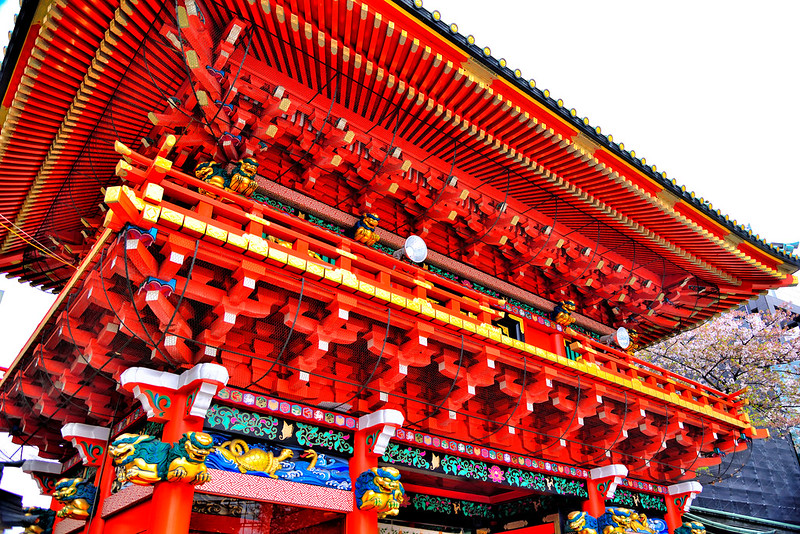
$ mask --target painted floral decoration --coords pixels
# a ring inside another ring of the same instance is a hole
[[[496,483],[500,483],[505,480],[505,476],[503,470],[499,466],[493,465],[489,470],[489,477],[492,481]]]

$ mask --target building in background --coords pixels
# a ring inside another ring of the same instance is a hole
[[[714,484],[704,484],[704,491],[695,501],[691,516],[703,522],[710,532],[729,532],[733,529],[756,532],[774,532],[788,534],[800,531],[800,495],[797,490],[800,486],[800,456],[797,451],[796,432],[790,432],[785,435],[773,435],[770,439],[754,441],[746,453],[740,458],[723,459],[722,465],[714,475],[705,477]],[[800,306],[780,299],[771,292],[751,300],[741,308],[747,311],[773,313],[777,310],[786,310],[791,314],[787,328],[796,330],[789,335],[796,335]]]
[[[791,436],[780,436],[776,435],[767,440],[754,441],[749,452],[742,459],[732,462],[722,480],[704,486],[703,493],[696,498],[690,518],[702,521],[710,532],[744,532],[774,532],[784,534],[800,532],[800,495],[797,490],[800,485],[800,464]]]
[[[800,305],[782,299],[776,296],[774,292],[769,292],[747,302],[741,309],[751,313],[760,312],[764,312],[773,313],[778,310],[783,310],[789,313],[791,317],[789,322],[786,325],[787,329],[792,330],[797,329],[800,325]]]
[[[694,326],[771,288],[791,286],[800,262],[734,222],[584,120],[416,1],[205,1],[24,1],[1,74],[4,124],[0,133],[0,202],[13,226],[0,228],[0,270],[61,294],[0,385],[1,427],[61,465],[29,469],[63,505],[54,532],[375,534],[396,531],[549,533],[607,527],[673,533],[701,489],[694,475],[767,434],[751,425],[740,394],[727,395],[639,360],[627,351]]]

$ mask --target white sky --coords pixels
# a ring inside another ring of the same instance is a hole
[[[427,10],[440,10],[444,22],[457,24],[462,35],[474,35],[479,46],[490,46],[493,56],[506,59],[511,70],[519,68],[525,78],[535,78],[538,88],[551,90],[551,94],[620,142],[658,168],[741,223],[747,223],[769,241],[792,242],[800,239],[796,213],[800,188],[800,168],[792,158],[800,146],[800,112],[798,54],[800,50],[800,2],[686,1],[661,2],[576,0],[561,2],[494,0],[424,0]],[[0,307],[0,366],[9,364],[54,299],[0,278],[0,290],[7,290]],[[10,0],[0,4],[0,46],[5,45],[18,4]],[[800,303],[800,290],[795,289],[780,295]]]
[[[8,32],[13,30],[14,15],[19,12],[19,4],[13,0],[2,0],[0,3],[0,49],[8,44]]]
[[[7,367],[17,355],[54,300],[55,296],[6,278],[0,274],[0,290],[5,292],[0,303],[0,367]],[[40,497],[38,487],[31,477],[17,468],[5,468],[0,484],[0,488],[23,496],[23,505],[49,507],[50,497]],[[25,447],[23,451],[19,451],[19,446],[12,444],[7,433],[0,433],[0,460],[19,460],[22,453],[24,459],[36,458],[36,447]]]
[[[478,46],[489,46],[494,57],[505,58],[510,69],[521,69],[524,79],[530,79],[584,117],[653,165],[739,222],[751,224],[753,230],[770,241],[789,242],[800,240],[795,214],[800,188],[800,171],[792,156],[800,146],[800,112],[798,54],[800,50],[800,2],[685,1],[660,2],[576,0],[560,2],[494,0],[424,0],[425,9],[441,11],[443,22],[457,24],[461,35],[474,35]]]
[[[5,292],[0,305],[0,367],[7,367],[17,355],[55,299],[55,295],[44,292],[0,275],[0,290]]]
[[[0,303],[0,367],[6,367],[13,361],[54,300],[56,295],[48,294],[0,275],[0,290],[5,292]],[[23,496],[23,505],[49,508],[51,497],[41,497],[35,481],[20,469],[7,467],[0,482],[0,488]],[[36,447],[26,447],[20,451],[18,446],[13,444],[7,433],[0,433],[0,461],[37,458],[37,451]],[[19,3],[13,0],[4,0],[0,5],[0,50],[8,44],[8,34],[13,28],[14,15],[19,12]],[[18,528],[7,531],[16,532],[23,530]]]

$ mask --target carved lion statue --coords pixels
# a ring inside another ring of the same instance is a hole
[[[246,197],[250,197],[256,189],[258,185],[256,178],[259,165],[258,161],[251,157],[245,157],[236,163],[230,173],[226,171],[226,165],[212,161],[202,162],[196,165],[194,172],[197,178],[213,186],[238,193]],[[199,189],[200,193],[216,198],[218,197],[213,188],[208,190]]]
[[[387,516],[396,516],[404,499],[405,491],[400,480],[400,472],[394,468],[389,467],[385,468],[374,468],[359,475],[355,483],[355,495],[358,508],[365,511],[373,510],[378,513],[378,518],[383,518]]]
[[[173,446],[152,436],[133,434],[122,434],[109,446],[109,453],[117,469],[117,480],[122,483],[129,482],[140,485],[150,485],[160,481],[179,482],[187,482],[193,484],[201,484],[210,480],[205,463],[206,458],[213,451],[213,439],[209,434],[201,432],[188,432]]]
[[[23,508],[24,516],[21,522],[25,529],[22,534],[52,534],[52,529],[56,515],[54,511],[47,509],[35,507],[27,507]]]
[[[109,454],[112,458],[113,463],[117,468],[117,480],[121,483],[129,482],[139,485],[150,485],[164,479],[167,470],[170,445],[162,442],[154,436],[135,434],[122,434],[109,446]]]
[[[576,532],[580,534],[597,534],[597,520],[586,512],[584,511],[573,511],[568,514],[567,519],[567,529],[572,532]]]
[[[253,157],[245,157],[238,162],[234,168],[230,176],[230,181],[229,188],[234,191],[246,197],[250,197],[256,189],[258,184],[255,178],[258,170],[259,164]]]
[[[681,527],[675,529],[675,534],[706,534],[706,529],[703,523],[695,521],[690,522],[684,522]]]
[[[622,534],[630,532],[634,532],[646,534],[655,534],[655,532],[649,525],[646,515],[627,508],[608,507],[602,519],[603,527],[603,534]]]
[[[353,238],[357,241],[361,242],[369,246],[373,245],[379,241],[379,235],[377,234],[377,230],[380,219],[378,215],[371,213],[363,213],[361,219],[357,221],[351,230],[349,236]]]
[[[56,515],[62,518],[68,518],[80,520],[86,520],[90,515],[94,502],[96,490],[95,486],[82,478],[65,478],[58,481],[51,496],[65,505]]]
[[[170,460],[166,476],[166,480],[170,482],[182,481],[192,484],[202,484],[210,480],[205,461],[214,448],[213,439],[209,434],[202,432],[188,432],[170,449]]]
[[[571,314],[576,310],[576,306],[573,300],[565,300],[558,303],[553,311],[553,317],[556,323],[565,326],[571,326],[576,320]]]
[[[646,515],[627,508],[613,507],[608,507],[603,515],[596,518],[583,511],[574,511],[569,513],[567,517],[567,527],[569,531],[581,534],[628,534],[632,533],[649,534],[657,534]],[[702,533],[686,532],[685,534],[700,534]]]

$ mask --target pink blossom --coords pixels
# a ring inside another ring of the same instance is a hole
[[[734,311],[722,315],[696,328],[640,350],[636,356],[729,395],[742,392],[730,400],[748,402],[744,407],[755,426],[765,426],[782,431],[800,423],[800,337],[784,328],[790,315],[782,310],[774,314]]]
[[[492,481],[496,483],[500,483],[505,480],[505,476],[503,471],[499,466],[493,465],[489,471],[489,476]]]

